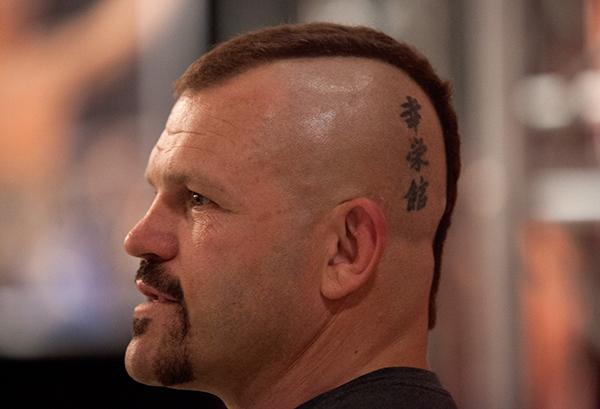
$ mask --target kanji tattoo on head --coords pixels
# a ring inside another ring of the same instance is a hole
[[[410,168],[420,173],[423,167],[428,166],[429,162],[425,158],[428,149],[422,137],[418,137],[418,129],[421,119],[420,111],[421,107],[417,99],[411,96],[407,96],[405,102],[400,105],[403,109],[401,116],[409,129],[413,129],[415,134],[410,141],[410,149],[405,158],[409,164]],[[407,192],[404,196],[407,202],[406,210],[409,212],[418,211],[426,207],[427,201],[427,188],[429,183],[421,174],[418,180],[413,178]]]
[[[413,179],[410,186],[408,191],[404,197],[407,201],[407,211],[418,211],[422,209],[426,206],[428,197],[426,192],[429,182],[427,181],[421,176],[418,183]]]
[[[406,102],[402,103],[401,107],[405,109],[401,112],[401,116],[406,123],[408,128],[414,130],[416,134],[418,131],[418,125],[420,124],[421,116],[419,112],[421,108],[421,106],[416,98],[409,96],[407,96]]]
[[[410,150],[406,156],[406,160],[410,163],[410,168],[420,172],[422,167],[429,165],[429,163],[424,157],[427,151],[427,147],[422,138],[415,137],[411,141]]]

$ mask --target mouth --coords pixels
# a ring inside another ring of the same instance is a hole
[[[146,296],[149,302],[160,303],[178,303],[180,302],[176,299],[159,291],[153,287],[149,286],[140,279],[136,280],[136,285],[139,291],[145,296]]]

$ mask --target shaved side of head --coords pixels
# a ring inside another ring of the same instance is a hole
[[[267,121],[258,121],[266,128],[257,130],[263,138],[256,143],[257,160],[263,160],[275,179],[290,192],[290,198],[302,203],[309,217],[316,218],[342,202],[363,196],[377,202],[383,209],[390,239],[384,265],[387,270],[405,270],[419,275],[398,278],[417,290],[402,289],[420,295],[429,295],[429,329],[435,325],[435,297],[439,281],[442,250],[456,195],[456,184],[460,166],[456,117],[449,101],[450,92],[447,84],[439,80],[426,60],[411,48],[379,32],[363,27],[355,28],[321,23],[294,26],[286,25],[240,36],[220,45],[192,64],[176,84],[176,95],[181,98],[200,98],[203,91],[242,80],[255,85],[253,95],[235,95],[237,104],[261,103],[257,95],[268,92],[270,104],[260,111]]]

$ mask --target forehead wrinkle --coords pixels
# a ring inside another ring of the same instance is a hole
[[[241,133],[246,134],[256,130],[255,127],[251,127],[248,120],[241,120],[235,121],[225,118],[225,116],[231,116],[235,118],[236,114],[230,110],[236,106],[229,101],[236,97],[229,96],[225,104],[221,101],[213,101],[201,92],[197,93],[188,92],[181,97],[177,101],[167,122],[165,129],[167,135],[174,135],[185,133],[202,136],[216,135],[232,144],[236,141],[230,134],[237,135]],[[225,129],[220,125],[226,125]],[[217,130],[206,129],[208,128],[213,128]]]
[[[186,149],[206,152],[211,153],[215,153],[216,151],[207,147],[193,145],[189,145],[184,143],[180,144],[171,145],[167,147],[160,146],[160,143],[157,143],[155,147],[157,151],[158,151],[162,153],[169,153],[169,152],[180,148],[182,149]]]
[[[235,143],[224,134],[220,132],[208,130],[196,131],[189,130],[183,129],[176,129],[174,130],[167,128],[165,130],[165,136],[172,136],[183,135],[188,134],[202,137],[215,136],[222,138],[219,140],[223,140],[231,144]]]
[[[224,188],[206,175],[195,171],[192,173],[186,173],[185,170],[168,170],[159,173],[159,180],[166,185],[176,185],[181,186],[196,182],[197,183],[201,183],[209,186],[223,193],[227,193],[226,189]],[[148,167],[145,172],[145,176],[148,182],[152,186],[156,188],[152,168]]]
[[[237,129],[244,129],[230,121],[213,114],[207,111],[203,111],[203,115],[208,117],[209,118],[214,119],[231,127]]]
[[[145,173],[146,178],[151,186],[155,187],[155,178],[166,184],[185,185],[191,183],[201,183],[214,188],[221,192],[227,193],[226,189],[221,184],[198,169],[197,164],[201,162],[201,158],[192,165],[187,161],[183,160],[179,160],[169,152],[177,150],[194,150],[211,153],[215,152],[206,147],[182,144],[161,147],[158,142],[155,146],[156,152],[162,153],[158,159],[154,154],[147,167]]]

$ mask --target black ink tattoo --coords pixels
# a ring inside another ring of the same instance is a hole
[[[407,100],[400,106],[405,109],[402,111],[401,116],[406,123],[408,128],[414,130],[417,134],[418,125],[420,124],[421,116],[419,112],[421,106],[416,98],[407,95]]]
[[[429,165],[428,161],[424,159],[424,157],[427,151],[427,147],[422,138],[414,137],[411,142],[410,150],[406,156],[406,160],[410,163],[410,168],[420,172],[422,167]]]
[[[426,192],[429,182],[421,176],[418,183],[413,179],[410,186],[408,191],[404,197],[407,201],[407,211],[418,211],[422,209],[426,206],[428,197]]]
[[[420,111],[421,107],[417,99],[411,96],[407,96],[405,102],[400,105],[403,109],[401,116],[405,122],[408,128],[414,130],[415,135],[410,141],[410,149],[406,157],[411,169],[420,173],[423,167],[430,165],[425,156],[428,150],[427,146],[424,142],[423,138],[418,137],[418,129],[421,119]],[[407,208],[407,212],[418,211],[426,207],[428,198],[427,193],[429,182],[421,175],[418,180],[413,178],[407,193],[403,196],[407,201]]]

